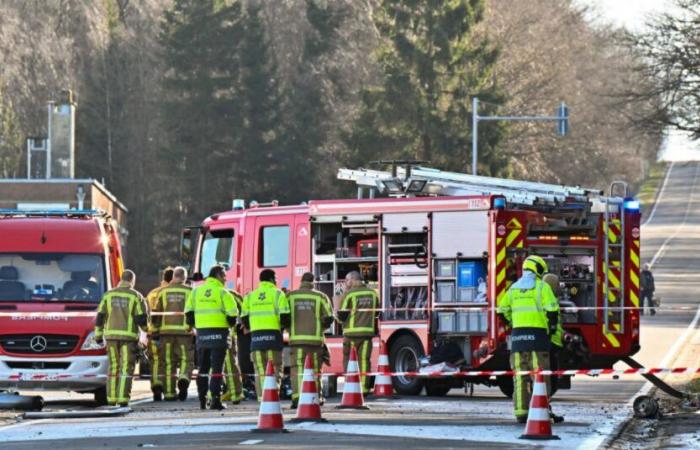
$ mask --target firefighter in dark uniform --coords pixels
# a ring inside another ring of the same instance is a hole
[[[557,332],[559,321],[559,307],[558,302],[549,284],[543,282],[542,278],[548,270],[546,262],[540,256],[532,255],[526,258],[522,265],[523,273],[520,279],[511,286],[498,305],[498,317],[512,328],[510,340],[510,368],[515,371],[548,370],[550,366],[550,353],[552,335]],[[534,377],[514,375],[514,414],[518,422],[525,423],[527,419]],[[548,395],[551,396],[550,376],[544,376]]]
[[[238,404],[243,400],[242,379],[238,361],[238,334],[240,323],[231,328],[229,339],[229,344],[224,363],[224,374],[225,392],[221,397],[222,401],[231,401],[234,405]],[[243,299],[241,295],[234,290],[230,290],[239,310],[241,310]]]
[[[161,401],[163,396],[163,381],[164,363],[160,352],[158,340],[153,340],[153,326],[151,320],[149,324],[149,336],[147,348],[147,353],[151,377],[150,382],[154,401]],[[167,286],[172,281],[173,275],[173,267],[167,267],[163,270],[162,279],[160,285],[149,292],[146,297],[148,307],[150,312],[155,309],[160,291]]]
[[[96,320],[95,335],[97,341],[106,341],[106,346],[109,362],[107,398],[109,404],[114,405],[127,406],[129,402],[135,365],[138,351],[139,328],[145,332],[147,328],[147,309],[143,296],[133,288],[136,278],[134,272],[126,269],[121,276],[121,280],[117,287],[105,293],[98,307]]]
[[[282,354],[283,345],[282,330],[289,326],[290,312],[287,297],[276,285],[275,272],[269,269],[262,270],[259,277],[260,281],[259,287],[245,296],[241,315],[244,326],[251,334],[250,352],[256,375],[256,392],[258,401],[262,400],[262,388],[268,361],[272,361],[275,369],[277,383],[279,387],[283,369]]]
[[[299,400],[302,384],[305,362],[307,355],[311,355],[314,371],[317,376],[315,379],[318,393],[321,401],[321,387],[320,378],[321,366],[324,350],[324,332],[333,322],[332,310],[330,300],[324,293],[313,289],[314,275],[308,272],[302,275],[300,288],[288,294],[291,317],[289,340],[290,350],[290,374],[293,392],[292,399],[292,409],[296,408]]]
[[[654,295],[655,291],[655,282],[654,277],[651,271],[651,265],[647,262],[641,272],[641,307],[640,312],[643,316],[648,305],[651,316],[656,314],[655,307]]]
[[[224,362],[228,347],[229,329],[235,325],[238,315],[238,311],[235,300],[225,287],[226,275],[224,266],[215,265],[211,268],[205,283],[193,289],[188,298],[185,310],[188,325],[195,328],[197,336],[198,368],[197,387],[201,410],[206,408],[208,393],[211,397],[210,409],[225,410],[225,406],[220,400]]]
[[[152,320],[153,328],[153,338],[158,344],[165,369],[164,374],[165,384],[165,401],[172,401],[177,400],[186,401],[193,367],[194,351],[191,326],[187,324],[184,312],[187,300],[193,288],[185,285],[187,278],[187,270],[183,267],[176,267],[174,271],[173,278],[170,284],[159,292],[155,306]],[[156,313],[164,313],[169,315],[160,315]],[[175,390],[177,384],[177,395]]]
[[[372,338],[378,335],[377,321],[379,317],[379,300],[376,292],[365,285],[362,280],[360,273],[354,270],[346,275],[346,288],[340,301],[341,305],[337,315],[343,326],[343,369],[347,368],[348,361],[352,347],[355,346],[358,356],[358,361],[361,373],[368,373],[370,369],[372,348]],[[361,375],[361,384],[364,394],[369,394],[368,376]]]

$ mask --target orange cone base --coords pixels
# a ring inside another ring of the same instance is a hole
[[[284,428],[280,429],[279,429],[256,428],[251,430],[251,432],[256,433],[264,433],[268,434],[279,433],[289,433],[290,431]]]
[[[555,435],[528,435],[524,434],[519,437],[519,439],[540,440],[560,440],[560,437],[559,437]]]
[[[308,419],[302,418],[294,418],[289,420],[286,422],[295,423],[309,422],[318,423],[327,423],[328,421],[327,419],[321,418],[312,418]]]
[[[335,409],[346,409],[363,410],[367,410],[371,409],[367,406],[365,405],[360,406],[344,405],[339,405],[335,407],[337,408]]]

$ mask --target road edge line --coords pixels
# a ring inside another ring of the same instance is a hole
[[[651,221],[655,214],[658,204],[660,203],[659,200],[663,195],[668,181],[670,177],[670,174],[676,162],[672,160],[666,171],[666,174],[660,189],[658,190],[654,200],[654,205],[650,214],[641,225],[642,226],[646,225],[647,223]]]
[[[667,365],[672,358],[678,358],[681,348],[691,337],[693,332],[697,332],[697,325],[700,320],[700,307],[699,305],[693,320],[689,325],[684,332],[674,343],[671,349],[666,355],[662,361],[663,366]],[[616,426],[611,434],[594,448],[609,448],[624,432],[634,416],[632,412],[629,412],[624,419]],[[641,395],[647,395],[654,387],[652,383],[648,381],[634,394],[633,394],[625,405],[626,408],[632,408],[635,399]],[[587,448],[579,446],[578,448]]]

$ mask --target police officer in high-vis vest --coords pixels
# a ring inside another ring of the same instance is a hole
[[[149,315],[149,336],[147,348],[147,352],[150,372],[151,374],[150,383],[154,401],[161,401],[163,397],[163,380],[164,364],[159,347],[159,341],[153,338],[153,326],[152,322],[153,316]],[[163,288],[167,287],[172,280],[173,276],[173,267],[167,267],[163,270],[162,279],[160,285],[149,292],[146,297],[147,305],[150,311],[154,311],[158,299],[158,295]]]
[[[308,272],[302,275],[300,288],[288,294],[291,316],[289,339],[290,351],[290,375],[293,389],[292,402],[292,409],[297,407],[301,389],[306,355],[311,355],[315,375],[321,373],[321,362],[324,350],[324,332],[333,322],[332,308],[329,298],[323,293],[313,289],[314,275]],[[320,377],[315,378],[318,393],[321,400]]]
[[[377,323],[379,316],[379,302],[377,293],[363,283],[360,273],[355,270],[346,274],[346,288],[340,301],[341,305],[337,315],[343,326],[343,368],[347,368],[348,361],[352,346],[356,348],[361,373],[370,373],[370,364],[372,349],[372,338],[378,334]],[[364,394],[369,394],[368,376],[361,375],[361,383]]]
[[[225,393],[221,395],[222,401],[231,401],[234,405],[239,403],[243,400],[242,381],[241,372],[239,366],[237,354],[238,340],[237,341],[238,329],[241,324],[239,322],[236,326],[232,327],[229,337],[228,350],[225,357],[223,370],[224,370]],[[242,308],[243,297],[234,290],[230,290],[240,312]]]
[[[165,401],[186,400],[193,367],[194,349],[192,338],[192,327],[188,325],[184,314],[186,303],[192,289],[185,284],[187,277],[187,270],[183,267],[175,267],[171,283],[160,291],[152,315],[153,333],[152,338],[159,342],[160,355],[164,362]],[[177,395],[175,390],[177,384]]]
[[[105,293],[98,307],[95,330],[95,336],[98,341],[105,340],[109,362],[107,393],[108,404],[126,406],[129,402],[136,359],[138,351],[139,328],[145,332],[147,328],[147,310],[143,296],[133,288],[136,278],[134,272],[126,269],[121,276],[121,280],[117,287]]]
[[[259,402],[262,398],[262,387],[268,361],[272,361],[275,370],[278,386],[281,378],[283,368],[281,352],[283,348],[282,329],[289,327],[290,313],[289,305],[286,295],[276,287],[275,272],[269,269],[262,270],[259,277],[260,281],[259,287],[245,296],[241,316],[244,326],[251,332],[251,357],[256,375],[256,392]]]
[[[228,347],[229,330],[236,322],[238,315],[238,309],[232,295],[225,287],[226,275],[224,266],[214,265],[210,270],[208,277],[203,284],[193,289],[188,298],[185,310],[188,325],[196,329],[197,338],[198,368],[197,387],[201,409],[206,409],[207,393],[211,394],[210,408],[220,410],[225,409],[220,397],[223,373],[222,373],[224,361]]]
[[[548,270],[547,263],[540,256],[532,255],[526,258],[522,265],[523,273],[521,278],[510,287],[497,306],[499,317],[512,328],[510,339],[510,368],[515,371],[548,370],[550,366],[550,350],[552,337],[557,331],[559,320],[559,307],[558,302],[549,284],[545,283],[542,278]],[[515,416],[518,422],[524,423],[527,419],[534,377],[515,375],[513,399]],[[548,395],[551,395],[550,376],[544,376]]]

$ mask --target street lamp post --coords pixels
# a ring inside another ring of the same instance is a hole
[[[555,116],[478,116],[479,99],[473,96],[472,103],[472,174],[477,176],[478,150],[478,125],[480,121],[557,121],[557,133],[561,136],[566,136],[569,131],[569,110],[563,101],[558,108]]]

